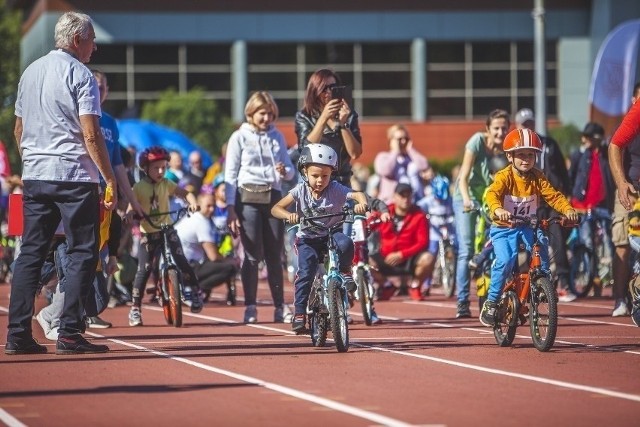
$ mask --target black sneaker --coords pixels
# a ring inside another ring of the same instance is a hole
[[[495,317],[496,313],[497,303],[489,300],[485,300],[482,310],[480,314],[479,319],[482,324],[487,327],[493,327],[495,324]]]
[[[191,300],[190,311],[193,313],[198,313],[202,311],[203,307],[203,302],[199,291],[196,291],[191,294]]]
[[[293,319],[292,324],[292,331],[296,333],[301,333],[305,331],[306,327],[306,316],[303,314],[296,314]]]
[[[6,342],[5,347],[4,353],[8,355],[29,354],[43,354],[47,353],[47,348],[44,346],[39,344],[35,339],[31,338],[31,339],[25,342],[19,344],[15,342]]]
[[[109,351],[109,347],[105,345],[99,345],[93,344],[88,341],[82,336],[75,337],[77,338],[63,337],[59,337],[56,346],[56,354],[61,355],[83,354],[92,353],[105,353]]]
[[[98,316],[94,316],[90,317],[89,316],[85,318],[86,326],[89,328],[93,328],[104,329],[112,327],[112,323],[109,322],[104,320]]]
[[[230,281],[228,282],[227,283],[227,291],[226,304],[229,306],[235,306],[237,302],[236,295],[236,288],[235,284]]]
[[[456,318],[470,318],[472,317],[470,309],[470,303],[468,302],[458,302],[457,307],[457,311]]]

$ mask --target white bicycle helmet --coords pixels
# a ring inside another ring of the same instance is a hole
[[[300,157],[298,161],[298,170],[304,177],[303,169],[307,166],[311,164],[328,166],[331,167],[333,171],[337,171],[337,155],[334,149],[324,144],[308,144],[301,150]]]

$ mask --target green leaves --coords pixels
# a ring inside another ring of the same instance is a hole
[[[219,153],[221,145],[228,140],[235,127],[231,119],[219,110],[215,101],[211,99],[206,99],[204,89],[196,87],[185,93],[180,94],[175,89],[171,88],[163,92],[158,100],[145,103],[142,110],[141,118],[159,123],[176,129],[182,132],[211,154],[215,155]]]

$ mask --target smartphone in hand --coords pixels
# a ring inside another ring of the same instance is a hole
[[[350,107],[352,107],[352,90],[351,86],[336,86],[331,89],[331,99],[345,100]]]

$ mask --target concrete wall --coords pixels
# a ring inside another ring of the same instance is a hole
[[[591,50],[591,44],[590,39],[586,38],[564,38],[560,40],[558,47],[558,119],[565,124],[574,123],[578,128],[582,128],[589,118],[589,104],[588,97],[593,61],[590,54]]]

